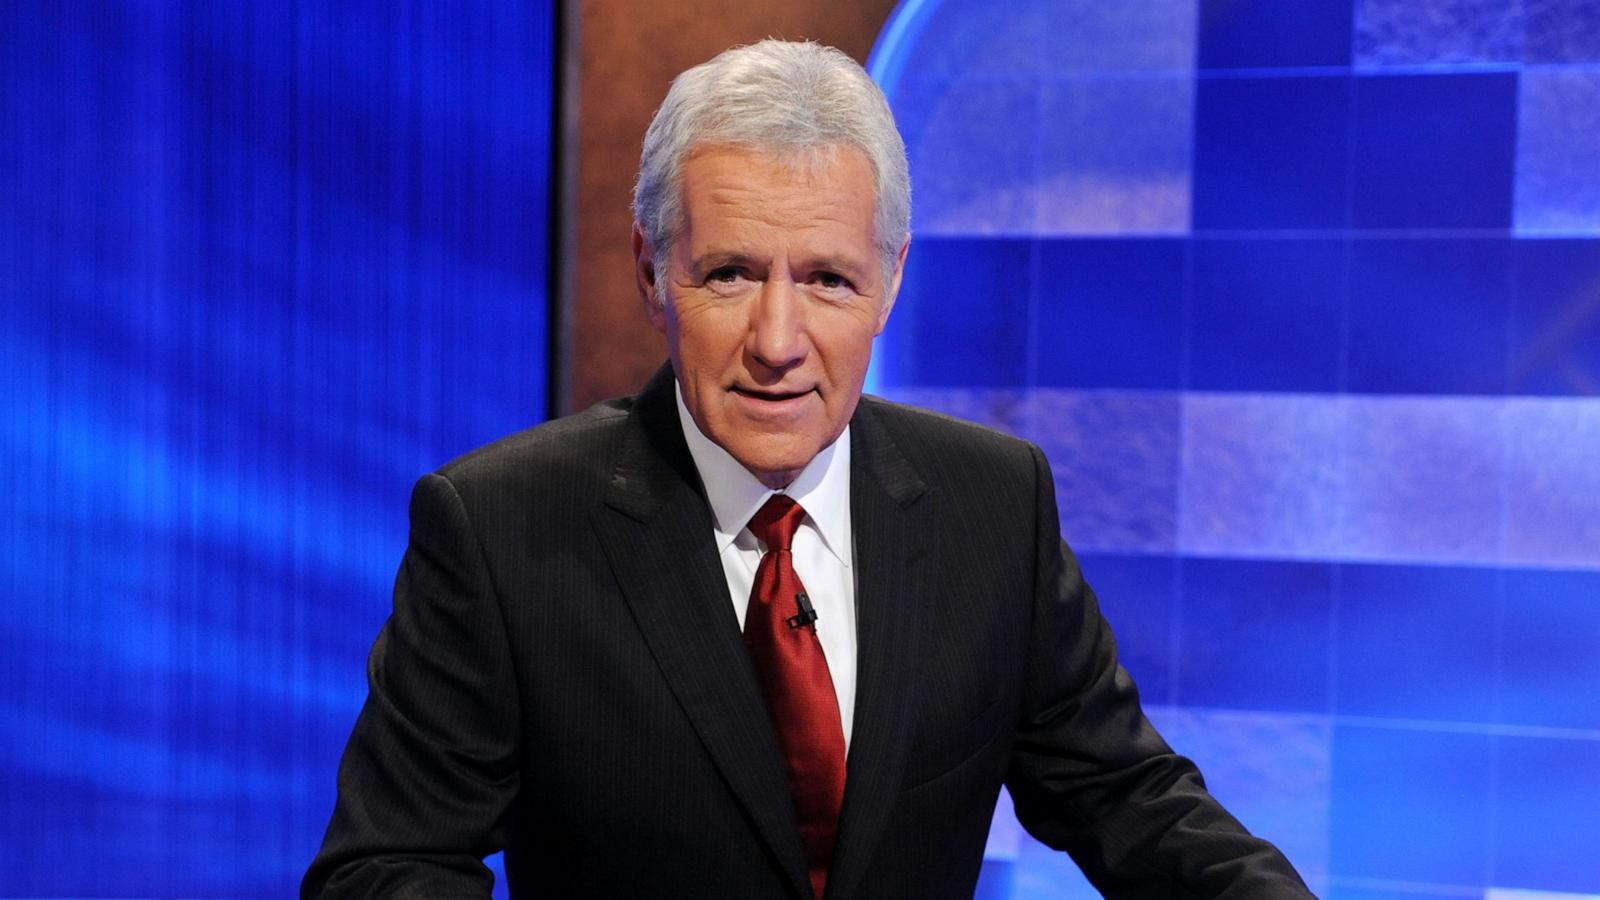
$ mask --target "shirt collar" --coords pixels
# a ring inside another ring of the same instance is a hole
[[[774,492],[787,494],[802,506],[831,554],[848,568],[852,561],[849,507],[850,433],[848,425],[833,443],[823,448],[788,486],[778,491],[770,490],[731,455],[701,432],[684,403],[681,387],[674,383],[679,422],[705,490],[712,514],[719,554],[738,538],[748,522]]]

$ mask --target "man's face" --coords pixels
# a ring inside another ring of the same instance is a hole
[[[843,431],[858,403],[874,337],[884,329],[907,250],[904,246],[887,284],[874,232],[874,193],[870,163],[857,149],[841,147],[814,165],[795,164],[767,151],[732,146],[703,146],[693,150],[682,166],[683,227],[666,260],[656,260],[636,225],[633,238],[636,272],[652,323],[665,335],[686,405],[700,430],[770,487],[783,487]]]

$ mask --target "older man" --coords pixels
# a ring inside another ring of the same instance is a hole
[[[1049,469],[1036,447],[991,431],[860,395],[872,345],[892,310],[908,245],[909,191],[903,147],[883,97],[855,62],[823,46],[769,41],[727,52],[679,76],[645,138],[632,242],[645,313],[665,336],[671,360],[641,393],[497,442],[421,479],[413,496],[411,541],[397,580],[394,613],[371,652],[370,693],[341,765],[338,808],[303,888],[308,895],[481,896],[491,884],[480,858],[504,846],[513,892],[562,896],[903,897],[971,896],[999,787],[1010,785],[1019,818],[1041,841],[1068,852],[1108,897],[1309,897],[1289,863],[1217,806],[1191,764],[1171,751],[1146,721],[1095,601],[1061,539]]]

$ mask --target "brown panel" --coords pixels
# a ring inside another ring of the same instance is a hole
[[[567,54],[575,54],[576,90],[567,93],[566,135],[560,169],[570,185],[563,191],[560,336],[557,362],[562,412],[581,409],[601,399],[635,392],[665,357],[665,346],[646,318],[633,284],[629,245],[631,192],[644,130],[675,75],[729,47],[769,37],[816,40],[836,47],[864,62],[895,0],[842,3],[813,0],[725,0],[680,4],[626,0],[567,0],[564,9]],[[569,57],[564,67],[569,79],[575,62]]]

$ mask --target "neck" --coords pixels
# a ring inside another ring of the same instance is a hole
[[[779,472],[762,472],[747,468],[753,476],[765,486],[771,490],[778,491],[788,487],[798,477],[800,470],[786,470]]]

